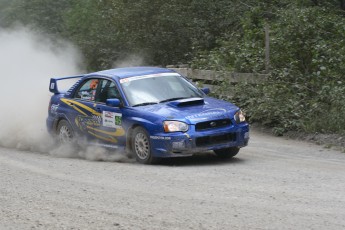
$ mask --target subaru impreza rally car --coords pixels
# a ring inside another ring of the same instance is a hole
[[[158,158],[189,156],[195,153],[212,150],[220,157],[233,157],[238,153],[240,148],[248,145],[249,135],[249,127],[241,110],[233,104],[207,96],[209,88],[199,89],[185,77],[169,69],[152,67],[132,67],[107,70],[83,75],[59,78],[51,78],[49,88],[53,94],[50,101],[47,122],[48,131],[58,137],[59,142],[68,143],[78,140],[88,140],[82,143],[100,145],[111,148],[121,148],[133,154],[140,163],[149,164]],[[58,82],[74,78],[78,81],[66,92],[60,92]]]

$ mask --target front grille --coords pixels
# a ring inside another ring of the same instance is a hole
[[[229,126],[232,124],[230,119],[221,119],[219,120],[215,120],[204,122],[197,123],[195,127],[196,131],[200,131],[208,129],[212,129],[217,128]]]
[[[211,145],[215,144],[219,144],[223,143],[236,141],[236,133],[229,133],[225,134],[212,136],[207,136],[196,138],[196,146],[199,147]]]

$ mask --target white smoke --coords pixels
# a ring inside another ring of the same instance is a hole
[[[122,155],[112,155],[106,150],[101,148],[95,147],[86,148],[82,150],[74,147],[66,146],[56,147],[53,140],[47,133],[45,121],[48,114],[48,105],[51,94],[48,90],[50,77],[60,77],[78,74],[83,72],[80,67],[82,59],[80,53],[71,43],[61,40],[52,40],[42,34],[38,34],[29,29],[18,25],[16,28],[8,29],[4,29],[0,28],[0,84],[2,84],[0,91],[0,146],[10,148],[47,153],[55,156],[64,157],[81,157],[90,160],[120,161],[123,157]]]
[[[0,90],[0,146],[9,148],[46,153],[59,157],[80,157],[88,160],[107,161],[128,161],[124,154],[115,154],[105,149],[98,147],[85,147],[81,149],[76,146],[57,146],[48,133],[46,127],[46,120],[48,113],[48,106],[51,95],[49,91],[49,82],[51,77],[58,77],[69,76],[86,72],[81,69],[82,57],[79,51],[70,43],[61,39],[51,39],[43,34],[38,34],[30,29],[18,25],[16,28],[8,29],[4,29],[0,28],[0,82],[3,86]]]
[[[0,145],[6,147],[17,148],[23,150],[44,151],[50,144],[46,134],[45,121],[47,114],[50,95],[48,89],[49,81],[50,77],[69,75],[80,72],[79,64],[81,60],[81,56],[76,48],[71,44],[60,40],[59,45],[41,34],[33,33],[30,29],[19,26],[15,28],[9,29],[0,29],[0,81],[3,86],[0,91],[0,103],[1,107],[0,118]]]
[[[128,157],[124,152],[118,151],[111,151],[107,149],[103,148],[99,146],[86,146],[82,147],[78,145],[74,144],[64,144],[66,145],[61,145],[49,151],[50,155],[57,157],[70,158],[81,158],[92,161],[98,161],[121,162],[134,162],[135,160]]]

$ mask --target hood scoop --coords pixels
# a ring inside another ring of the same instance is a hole
[[[173,101],[168,103],[168,105],[175,107],[183,107],[188,106],[203,105],[205,103],[203,98],[186,98],[188,99],[184,99]]]

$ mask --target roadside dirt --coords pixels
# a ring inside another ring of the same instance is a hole
[[[345,153],[345,135],[335,134],[312,133],[307,133],[290,131],[283,134],[283,138],[288,138],[294,140],[304,141],[313,143],[319,145],[323,146],[325,148],[331,148]],[[272,129],[264,127],[260,125],[256,124],[252,124],[251,127],[254,130],[274,136],[273,131]]]

